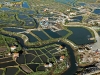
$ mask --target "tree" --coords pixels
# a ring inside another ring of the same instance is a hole
[[[94,26],[98,26],[98,22],[95,21],[94,24]]]
[[[69,23],[69,22],[66,18],[65,23],[65,24]]]

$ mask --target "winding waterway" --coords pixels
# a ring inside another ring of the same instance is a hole
[[[60,42],[54,42],[54,43],[47,44],[42,46],[37,47],[38,48],[46,46],[47,45],[53,44],[56,43],[56,44],[61,44],[61,45],[64,45],[68,49],[69,52],[69,55],[70,55],[70,64],[72,65],[69,67],[70,68],[60,75],[72,75],[75,74],[76,71],[76,72],[78,67],[76,65],[75,63],[76,63],[75,56],[74,55],[73,49],[70,46],[60,41]],[[27,46],[24,44],[24,41],[22,40],[22,38],[16,36],[12,36],[13,35],[3,34],[3,33],[0,33],[1,34],[5,36],[9,36],[9,37],[12,37],[19,41],[18,42],[22,46],[22,48],[31,48]],[[36,47],[33,47],[33,48],[36,48]],[[32,48],[32,47],[31,47]]]

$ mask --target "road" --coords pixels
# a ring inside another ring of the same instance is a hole
[[[100,37],[98,33],[97,33],[93,27],[88,27],[94,32],[95,36],[95,39],[98,41],[92,45],[92,50],[95,50],[100,49]]]

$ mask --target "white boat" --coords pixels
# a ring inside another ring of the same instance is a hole
[[[78,66],[77,62],[76,64],[75,62],[76,66]]]

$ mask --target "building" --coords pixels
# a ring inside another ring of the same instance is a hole
[[[54,65],[51,63],[48,63],[44,64],[44,67],[52,67]]]
[[[10,47],[11,51],[14,51],[16,48],[16,46],[12,46]]]
[[[17,57],[19,57],[19,53],[13,53],[13,58],[16,62]]]
[[[71,9],[67,9],[68,13],[70,10]]]
[[[65,57],[63,54],[62,57],[61,55],[59,60],[62,61],[66,58]]]
[[[70,15],[76,15],[76,12],[70,12]]]
[[[59,48],[62,49],[64,47],[60,45]]]

